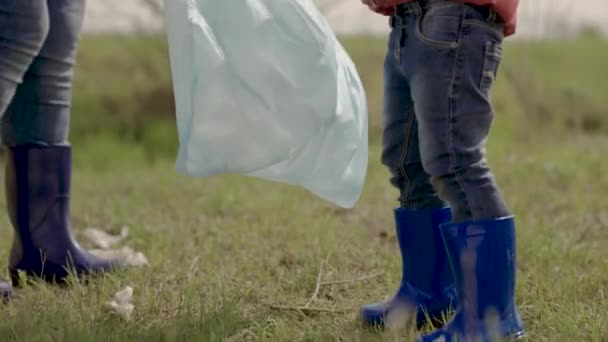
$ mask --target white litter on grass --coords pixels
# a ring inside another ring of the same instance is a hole
[[[133,287],[128,286],[114,294],[113,300],[106,303],[109,307],[113,309],[126,320],[131,320],[134,309],[134,305],[131,303],[133,295]]]
[[[121,249],[113,248],[127,238],[128,234],[128,227],[123,227],[121,231],[120,235],[112,235],[95,228],[87,228],[84,232],[85,237],[99,249],[89,251],[97,257],[118,260],[124,260],[125,264],[129,266],[144,266],[150,263],[144,254],[136,251],[132,247],[124,246]]]
[[[142,253],[136,251],[130,247],[126,246],[119,249],[97,249],[89,251],[96,256],[101,258],[119,260],[124,260],[126,265],[131,266],[145,266],[149,264],[147,257]]]
[[[84,232],[85,237],[92,243],[97,247],[101,249],[107,249],[111,248],[119,243],[125,239],[128,235],[128,227],[122,227],[120,235],[116,236],[95,228],[87,228]]]

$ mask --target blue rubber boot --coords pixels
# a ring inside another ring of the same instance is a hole
[[[7,302],[11,296],[11,285],[1,280],[0,281],[0,301],[3,302]]]
[[[18,271],[24,271],[27,275],[38,277],[50,282],[64,283],[70,271],[79,275],[108,271],[121,264],[118,260],[104,260],[90,254],[79,246],[72,234],[69,217],[69,201],[71,174],[71,148],[67,146],[47,147],[31,145],[10,148],[7,162],[6,183],[7,202],[9,215],[16,232],[9,264],[9,270],[14,287],[19,285]]]
[[[525,329],[515,304],[516,262],[515,222],[513,216],[502,219],[454,224],[444,224],[441,228],[452,267],[453,267],[459,303],[454,317],[445,327],[431,334],[418,338],[420,342],[442,341],[446,342],[461,341],[487,342],[506,339],[518,339],[523,337]]]
[[[434,210],[418,210],[396,209],[395,216],[397,235],[402,258],[402,278],[400,288],[391,300],[365,306],[361,310],[362,321],[369,325],[383,326],[390,318],[393,312],[398,320],[404,319],[415,318],[418,328],[430,320],[434,324],[439,323],[445,311],[456,305],[455,301],[456,295],[453,278],[439,229],[439,224],[451,221],[451,212],[449,208]]]

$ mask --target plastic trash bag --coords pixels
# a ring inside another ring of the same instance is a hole
[[[318,196],[346,208],[353,207],[360,195],[366,174],[368,158],[368,125],[365,93],[354,65],[323,16],[311,0],[166,0],[165,5],[165,21],[167,29],[176,105],[178,131],[180,146],[176,166],[178,171],[193,176],[205,177],[219,174],[234,173],[302,186]]]

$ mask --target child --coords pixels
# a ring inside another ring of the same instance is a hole
[[[69,119],[71,104],[72,77],[77,45],[84,17],[85,0],[0,0],[0,110],[2,143],[7,146],[6,193],[9,215],[15,230],[15,237],[9,263],[9,270],[14,284],[18,281],[18,270],[49,280],[63,281],[67,275],[67,265],[78,274],[108,270],[115,266],[114,261],[95,258],[80,247],[73,239],[69,222],[69,198],[71,167],[71,149],[68,140]],[[0,281],[0,301],[8,299],[11,293],[10,284]]]
[[[454,317],[446,326],[429,335],[421,337],[421,341],[488,340],[498,337],[520,338],[524,333],[524,326],[516,308],[514,296],[516,256],[514,219],[507,208],[485,158],[485,145],[494,114],[489,95],[502,55],[502,39],[514,33],[518,0],[361,0],[373,11],[390,16],[391,31],[384,68],[385,80],[383,151],[382,160],[392,173],[392,183],[401,191],[400,208],[395,210],[397,233],[403,260],[403,274],[400,288],[392,300],[363,307],[361,313],[367,324],[383,324],[393,314],[407,312],[413,315],[420,326],[428,317],[434,321],[441,319],[441,314],[452,307],[456,310]],[[488,323],[487,318],[497,318],[496,324]]]

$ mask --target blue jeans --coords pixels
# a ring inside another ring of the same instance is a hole
[[[384,68],[385,82],[383,148],[382,160],[392,173],[391,181],[401,192],[401,206],[408,209],[422,209],[437,208],[448,205],[452,208],[454,222],[491,219],[510,215],[493,176],[486,163],[485,146],[494,114],[489,95],[502,55],[502,26],[493,11],[486,7],[474,6],[448,0],[421,0],[397,7],[397,14],[391,18],[391,30]]]
[[[69,121],[71,105],[73,68],[75,60],[76,50],[84,18],[85,0],[0,0],[0,106],[2,143],[11,146],[27,144],[50,145],[68,145]]]

